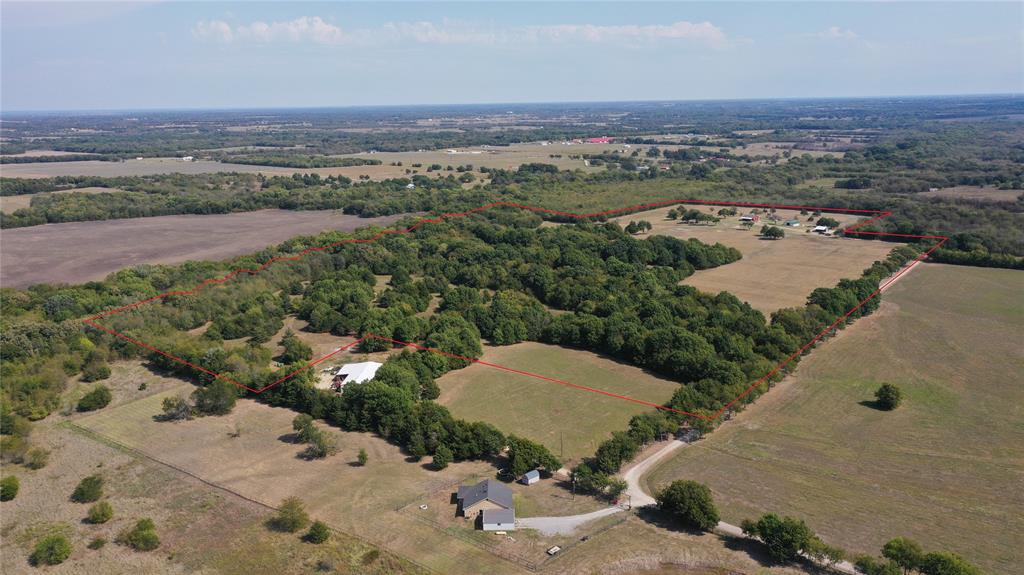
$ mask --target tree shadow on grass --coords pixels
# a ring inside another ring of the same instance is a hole
[[[860,405],[874,410],[881,411],[889,411],[883,407],[881,403],[876,400],[863,400],[857,403]]]

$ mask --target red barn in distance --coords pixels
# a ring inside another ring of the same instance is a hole
[[[591,138],[587,138],[585,143],[600,144],[605,144],[612,143],[612,138],[608,137],[595,137]]]

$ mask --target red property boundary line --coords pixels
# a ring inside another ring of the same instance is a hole
[[[293,256],[274,257],[256,269],[237,269],[222,277],[205,280],[190,290],[168,292],[104,312],[83,320],[85,324],[214,377],[220,378],[248,391],[258,394],[287,380],[368,339],[385,340],[395,345],[426,351],[588,392],[713,422],[739,401],[779,372],[808,349],[847,320],[855,312],[950,238],[939,235],[921,235],[855,230],[893,214],[889,211],[835,208],[777,204],[678,199],[629,206],[607,211],[588,214],[577,214],[507,202],[495,202],[462,212],[444,213],[435,218],[421,218],[413,225],[403,230],[385,230],[367,239],[346,239],[320,247],[308,248]],[[372,243],[389,234],[409,234],[427,223],[441,223],[447,219],[459,218],[498,207],[512,207],[539,213],[580,220],[640,211],[679,204],[692,204],[752,208],[794,209],[872,215],[873,217],[844,230],[844,235],[854,235],[916,239],[934,239],[938,242],[884,282],[871,294],[759,379],[755,381],[741,394],[710,416],[692,413],[618,394],[503,366],[373,334],[368,334],[349,344],[313,361],[261,388],[252,388],[97,323],[100,319],[127,311],[171,296],[192,295],[206,286],[226,283],[240,274],[257,274],[277,261],[296,261],[310,253],[329,250],[343,244]]]

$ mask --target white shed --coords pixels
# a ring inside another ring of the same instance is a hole
[[[520,483],[527,485],[531,485],[540,481],[540,474],[538,470],[532,470],[525,473],[520,479]]]

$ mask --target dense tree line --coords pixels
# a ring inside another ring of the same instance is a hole
[[[240,164],[285,167],[304,169],[336,167],[346,167],[374,165],[382,165],[382,160],[356,157],[317,156],[319,155],[297,154],[295,155],[232,155],[225,160],[231,163]]]

